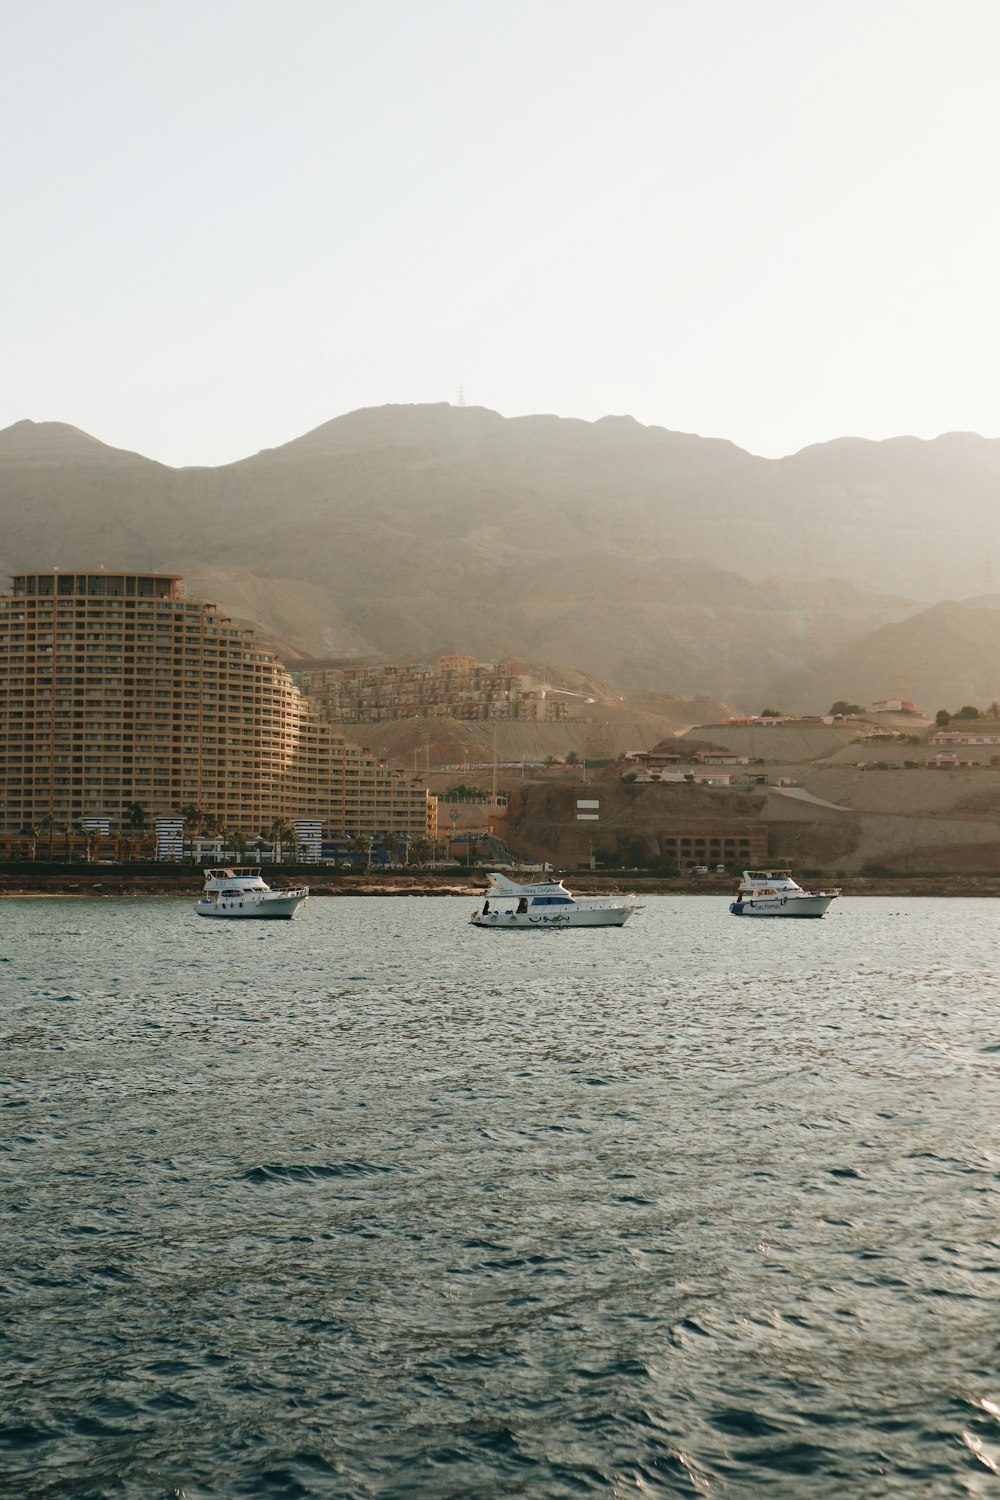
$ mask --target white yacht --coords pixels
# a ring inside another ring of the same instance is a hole
[[[518,883],[499,873],[492,873],[488,875],[489,885],[482,907],[475,910],[470,918],[472,925],[500,930],[622,926],[639,907],[635,896],[573,896],[561,881],[528,883]]]
[[[308,899],[308,887],[273,891],[262,879],[259,867],[224,867],[204,870],[205,882],[202,896],[195,906],[197,914],[208,917],[255,919],[291,919],[297,908]]]
[[[788,870],[745,870],[736,898],[730,906],[730,912],[736,916],[821,918],[840,893],[839,889],[815,892],[804,891],[795,881]]]

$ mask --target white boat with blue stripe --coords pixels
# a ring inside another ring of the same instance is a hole
[[[635,895],[573,896],[561,881],[518,883],[499,873],[488,874],[489,884],[482,907],[475,910],[470,919],[474,926],[496,930],[545,930],[585,927],[621,927],[639,907]]]
[[[730,912],[736,916],[822,918],[840,893],[839,889],[815,892],[803,890],[795,881],[788,870],[745,870],[736,898],[730,905]]]

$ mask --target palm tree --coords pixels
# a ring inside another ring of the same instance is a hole
[[[185,830],[193,833],[201,831],[205,825],[209,815],[195,804],[190,803],[184,805],[179,809],[184,821]]]
[[[423,864],[431,857],[432,847],[430,840],[425,836],[419,836],[412,840],[411,848],[414,860],[418,864]]]
[[[28,825],[24,825],[19,830],[19,837],[24,838],[27,842],[15,845],[15,857],[22,859],[34,859],[37,842],[37,829]]]
[[[124,813],[133,829],[141,829],[145,827],[146,817],[145,809],[139,802],[134,801],[127,804],[124,809]]]
[[[364,854],[370,865],[370,856],[371,840],[369,836],[359,834],[351,836],[348,842],[348,848],[352,854]]]
[[[288,824],[282,816],[276,816],[268,827],[268,834],[274,846],[273,855],[275,864],[281,862],[283,853],[282,843],[288,840],[289,830]],[[291,834],[294,840],[294,830]]]
[[[391,830],[382,834],[381,841],[385,850],[389,864],[394,864],[402,843],[400,836],[394,831]]]
[[[189,803],[181,806],[179,810],[184,820],[184,833],[190,836],[192,858],[194,855],[194,836],[205,833],[209,815],[194,803]]]
[[[47,847],[48,857],[51,861],[53,850],[53,841],[55,829],[55,821],[51,812],[44,814],[40,821],[40,825],[41,829],[47,832]]]

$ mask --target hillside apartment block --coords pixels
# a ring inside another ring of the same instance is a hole
[[[319,820],[327,833],[357,835],[386,831],[415,836],[436,835],[436,801],[416,777],[387,767],[365,748],[347,741],[322,720],[273,653],[261,647],[251,632],[232,623],[213,604],[186,598],[176,575],[55,571],[13,574],[11,592],[0,596],[0,833],[55,824],[74,828],[92,819],[121,830],[137,805],[149,821],[193,803],[229,831],[253,836],[277,820]]]
[[[423,663],[359,666],[314,665],[297,672],[297,680],[324,719],[333,723],[368,723],[409,718],[448,717],[461,720],[515,720],[558,721],[567,718],[567,707],[547,686],[536,681],[521,662],[509,660],[485,664],[470,656],[444,655],[429,665]]]

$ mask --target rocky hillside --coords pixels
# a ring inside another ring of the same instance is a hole
[[[341,417],[286,445],[219,468],[174,470],[57,423],[20,422],[0,433],[0,567],[142,567],[179,571],[193,594],[215,599],[239,620],[254,621],[290,655],[428,657],[455,648],[488,658],[506,653],[589,668],[625,689],[713,694],[752,709],[777,692],[807,695],[832,662],[867,636],[946,596],[979,593],[990,586],[991,557],[1000,540],[1000,443],[956,433],[929,443],[903,438],[878,444],[845,438],[775,462],[755,457],[732,445],[611,417],[592,424],[546,416],[506,419],[484,409],[441,406],[371,408]],[[860,692],[839,677],[834,697]],[[879,697],[896,687],[880,679]]]
[[[624,699],[597,699],[572,711],[566,720],[553,722],[497,721],[495,746],[498,765],[504,767],[500,784],[506,784],[511,766],[524,761],[534,765],[552,758],[561,761],[572,753],[581,761],[607,760],[639,749],[650,749],[662,740],[684,733],[697,718],[716,717],[734,712],[730,706],[703,699],[694,700],[640,695]],[[490,722],[435,718],[412,718],[341,726],[346,736],[361,741],[380,756],[420,770],[434,766],[475,767],[492,766],[495,728]]]
[[[932,714],[942,706],[954,711],[965,704],[986,706],[1000,698],[1000,601],[994,597],[988,601],[944,602],[902,621],[889,623],[844,649],[817,674],[790,687],[788,695],[803,712],[822,712],[841,696],[840,684],[845,684],[851,698],[866,705],[889,694],[904,694]]]
[[[995,875],[1000,869],[1000,771],[993,746],[972,747],[962,752],[963,765],[947,770],[934,767],[935,747],[926,733],[919,743],[863,740],[834,749],[835,741],[798,741],[789,733],[790,744],[771,744],[772,755],[754,769],[767,775],[770,784],[738,789],[680,784],[623,784],[620,767],[609,767],[592,778],[587,794],[564,776],[555,783],[538,778],[514,785],[504,838],[517,851],[570,869],[588,861],[590,850],[609,865],[626,855],[629,863],[655,861],[667,853],[670,836],[727,825],[728,831],[752,821],[767,828],[769,862],[825,872],[825,877],[857,876],[875,868],[901,875],[957,873]],[[583,795],[600,797],[599,823],[581,823],[576,816],[576,798]],[[701,730],[702,737],[718,737],[714,726]]]

